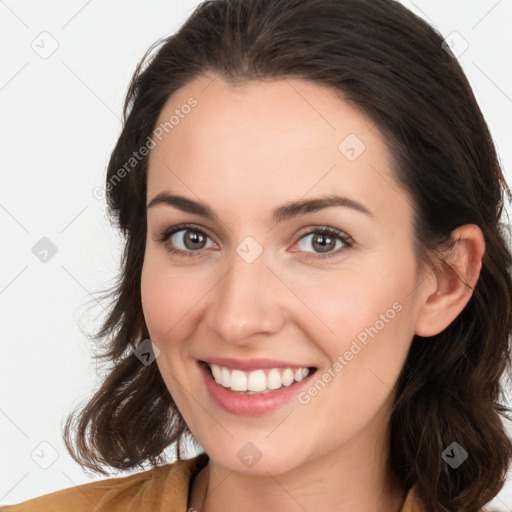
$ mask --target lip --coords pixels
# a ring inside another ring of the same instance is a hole
[[[250,371],[260,369],[283,368],[281,369],[290,368],[296,369],[299,368],[312,368],[312,365],[308,365],[264,358],[244,359],[244,360],[232,358],[211,357],[207,359],[202,360],[203,362],[213,364],[233,370],[238,369],[244,371]]]
[[[290,401],[300,393],[309,383],[311,378],[316,372],[315,370],[302,380],[291,385],[282,387],[264,394],[257,394],[249,395],[230,390],[215,382],[205,361],[198,361],[198,365],[208,392],[213,401],[221,408],[230,413],[243,416],[261,416],[272,412]],[[292,368],[298,368],[304,366],[291,365]],[[274,368],[276,363],[274,360],[271,367]],[[259,368],[263,369],[265,367],[260,366],[251,368]],[[256,360],[252,360],[251,364],[255,363]],[[269,360],[260,360],[268,363]]]

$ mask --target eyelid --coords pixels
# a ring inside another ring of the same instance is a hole
[[[188,230],[198,232],[203,234],[209,238],[213,240],[213,238],[206,229],[201,226],[195,224],[187,223],[182,223],[173,225],[163,229],[163,230],[158,233],[154,241],[163,243],[171,236],[177,232],[184,230]]]
[[[294,245],[298,244],[307,236],[318,234],[330,236],[342,242],[343,246],[342,248],[325,253],[318,253],[307,251],[293,251],[296,252],[304,252],[309,255],[305,258],[316,259],[324,259],[339,256],[352,248],[355,244],[354,239],[347,233],[343,230],[326,225],[321,226],[317,225],[317,226],[308,227],[306,231],[299,235],[297,241]]]
[[[340,249],[325,253],[318,253],[307,251],[291,251],[294,252],[303,252],[310,255],[305,257],[311,259],[324,259],[337,256],[345,252],[353,247],[355,243],[352,237],[344,231],[327,225],[318,225],[305,228],[306,231],[298,235],[298,239],[293,245],[300,243],[306,236],[317,234],[324,234],[335,238],[341,241],[345,245]],[[180,223],[169,227],[163,230],[154,240],[156,243],[166,244],[171,237],[178,232],[183,231],[191,231],[201,233],[218,245],[209,234],[207,229],[195,224],[189,223]],[[165,248],[168,252],[182,255],[199,257],[203,255],[205,248],[196,251],[190,250],[187,251],[173,247],[174,248]]]

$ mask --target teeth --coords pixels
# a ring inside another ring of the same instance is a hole
[[[211,365],[210,367],[213,374],[214,379],[217,383],[221,383],[222,381],[222,372],[219,366],[215,365]]]
[[[288,368],[283,372],[282,378],[281,376],[282,381],[285,386],[288,386],[292,384],[294,380],[294,372],[292,369]]]
[[[250,372],[249,377],[247,380],[247,389],[251,391],[265,391],[267,384],[267,380],[265,374],[262,370],[258,370]]]
[[[227,368],[222,368],[221,371],[221,379],[219,383],[223,386],[226,387],[230,387],[231,383],[231,374]]]
[[[244,372],[239,370],[233,370],[231,373],[231,384],[230,386],[233,391],[247,391],[247,383],[248,379]]]
[[[281,370],[275,368],[268,370],[256,370],[249,372],[242,371],[237,369],[233,370],[213,364],[208,364],[211,370],[214,380],[219,384],[234,391],[243,392],[247,392],[248,394],[263,393],[278,389],[284,386],[289,386],[304,379],[310,373],[308,367],[294,369],[288,368]]]
[[[283,386],[282,385],[281,375],[278,369],[271,369],[268,375],[266,381],[267,379],[266,387],[271,390],[278,389]]]

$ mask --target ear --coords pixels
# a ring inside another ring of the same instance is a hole
[[[415,334],[424,337],[434,336],[445,329],[462,311],[470,299],[479,277],[485,248],[485,242],[482,232],[476,224],[468,224],[457,228],[452,232],[451,237],[455,242],[451,250],[444,254],[443,261],[439,269],[424,281],[424,292],[419,297],[421,301],[415,327]]]

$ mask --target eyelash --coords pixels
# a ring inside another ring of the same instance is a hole
[[[330,227],[325,226],[321,228],[316,228],[303,234],[300,239],[301,240],[311,234],[318,234],[327,235],[331,237],[336,238],[344,244],[344,248],[321,255],[321,253],[316,253],[316,255],[308,256],[307,257],[315,259],[323,259],[336,256],[340,254],[340,252],[351,248],[354,245],[352,239],[341,231]],[[183,230],[195,232],[210,238],[206,233],[194,225],[190,224],[180,224],[163,230],[155,241],[161,244],[165,244],[173,234]],[[185,251],[168,246],[166,246],[166,250],[171,253],[187,257],[194,257],[199,255],[204,250],[190,251]]]

